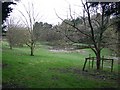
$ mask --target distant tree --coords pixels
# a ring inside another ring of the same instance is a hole
[[[59,33],[60,29],[59,26],[55,25],[57,26],[52,26],[52,25],[48,23],[38,22],[40,23],[36,22],[34,26],[34,31],[33,31],[36,38],[38,42],[47,42],[47,44],[54,46],[59,46],[57,45],[61,46],[62,43],[59,41],[63,41],[63,37],[64,37],[60,31]],[[59,27],[59,31],[58,29]]]
[[[29,38],[29,34],[26,29],[21,27],[17,27],[11,26],[7,32],[6,35],[6,37],[9,43],[10,49],[12,49],[14,47],[21,47],[26,44],[27,41],[28,43]]]
[[[9,44],[10,48],[11,49],[16,46],[22,46],[27,43],[30,37],[28,36],[30,36],[26,28],[19,26],[19,20],[16,25],[14,22],[14,19],[8,18],[10,19],[6,21],[7,23],[7,27],[8,25],[7,30],[8,28],[6,35],[7,40]]]
[[[40,22],[36,22],[34,25],[34,30],[33,28],[34,32],[33,30],[35,36],[38,42],[39,40],[40,42],[42,32],[41,32],[43,29],[43,22],[38,23]]]
[[[45,41],[49,41],[47,42],[53,41],[57,39],[57,37],[60,37],[56,35],[57,33],[56,34],[56,30],[51,24],[40,22],[41,23],[36,22],[34,26],[34,31],[35,37],[39,40],[37,41],[42,41],[40,40]]]
[[[118,41],[118,35],[116,31],[115,31],[113,26],[111,27],[109,27],[108,30],[106,30],[104,34],[105,40],[104,38],[105,46],[104,44],[105,48],[109,48],[112,52],[113,50],[112,55],[114,56],[118,56],[118,49],[117,45],[119,44]]]
[[[85,28],[83,22],[84,21],[79,21],[78,23],[78,17],[77,19],[69,20],[64,20],[60,26],[62,30],[61,29],[62,34],[64,31],[64,35],[71,41],[75,43],[89,43],[89,39],[88,41],[87,39],[84,34],[83,34],[73,27],[74,26],[68,25],[71,24],[75,23],[76,27],[80,28],[82,31],[86,29]],[[67,23],[66,24],[66,22],[67,22]],[[67,24],[68,23],[70,24]],[[86,30],[86,32],[87,32],[87,31]]]

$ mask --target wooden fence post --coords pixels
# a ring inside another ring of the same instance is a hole
[[[94,57],[92,57],[92,69],[93,67],[94,61]]]
[[[103,66],[104,56],[102,56],[102,69],[103,71]]]
[[[89,70],[90,68],[90,64],[91,54],[89,54]]]
[[[84,71],[87,61],[87,58],[85,58],[85,60],[84,65],[82,70]]]
[[[112,73],[113,69],[113,61],[115,60],[111,59],[112,60],[111,71]]]

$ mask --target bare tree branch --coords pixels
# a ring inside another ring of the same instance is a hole
[[[56,14],[59,19],[60,19],[65,23],[73,27],[79,31],[81,33],[89,37],[92,37],[90,35],[85,33],[82,31],[77,27],[76,26],[65,21],[63,20],[65,19],[63,19],[57,15],[57,12]]]

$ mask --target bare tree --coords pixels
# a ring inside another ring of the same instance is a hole
[[[68,25],[72,26],[75,29],[73,30],[82,34],[87,38],[89,38],[90,42],[91,43],[87,45],[93,50],[94,54],[95,52],[97,63],[96,61],[97,70],[100,70],[101,54],[101,50],[105,47],[104,44],[104,38],[105,38],[103,34],[104,34],[104,33],[108,28],[110,25],[110,17],[105,15],[105,10],[108,4],[102,3],[96,7],[93,7],[91,6],[92,4],[88,2],[82,2],[84,8],[83,11],[83,16],[80,16],[83,22],[84,28],[80,27],[76,25],[75,18],[72,16],[71,11],[71,7],[69,8],[71,20],[71,22],[66,21],[64,20],[56,14],[58,17],[59,18],[65,23]],[[69,40],[71,40],[71,41],[76,43],[76,41],[75,41],[68,36],[66,35]],[[78,41],[78,43],[82,43],[80,42]]]
[[[28,42],[29,38],[29,34],[27,30],[25,29],[27,28],[22,27],[19,23],[19,21],[15,22],[14,19],[15,18],[9,18],[7,21],[7,27],[8,25],[7,30],[8,28],[6,35],[6,37],[8,41],[10,48],[11,49],[15,46],[22,46],[27,43],[25,42]]]
[[[9,18],[9,20],[8,18],[6,22],[7,24],[7,30],[8,28],[7,35],[6,35],[10,48],[11,50],[13,46],[13,45],[15,42],[14,41],[14,37],[16,28],[19,24],[19,22],[18,20],[15,24],[14,19],[15,18]]]
[[[26,44],[30,49],[31,50],[30,55],[33,56],[34,56],[34,51],[36,43],[36,38],[33,31],[34,31],[34,26],[35,24],[38,20],[39,13],[36,13],[35,11],[34,4],[32,3],[28,3],[28,7],[26,7],[23,3],[23,6],[25,10],[26,14],[24,13],[20,10],[19,11],[23,17],[24,19],[21,18],[22,22],[24,23],[27,28],[27,29],[29,32],[30,37],[29,42],[26,43]]]

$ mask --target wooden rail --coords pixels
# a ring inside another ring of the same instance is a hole
[[[90,68],[90,64],[92,60],[92,67],[93,69],[94,62],[96,59],[96,57],[91,57],[91,55],[89,55],[89,58],[85,58],[85,62],[84,63],[82,71],[83,70],[84,72],[86,65],[86,64],[89,59],[89,70]],[[113,70],[113,66],[114,60],[112,59],[104,58],[104,57],[103,55],[101,59],[102,63],[102,71],[104,66],[104,61],[108,61],[108,60],[112,61],[111,64],[111,73]]]

